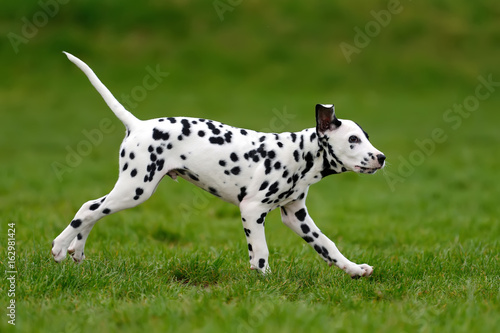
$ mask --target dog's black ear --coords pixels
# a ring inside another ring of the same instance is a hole
[[[316,120],[317,126],[316,126],[318,134],[323,133],[329,130],[333,130],[337,128],[341,125],[341,121],[336,118],[335,113],[335,109],[333,104],[316,104]]]

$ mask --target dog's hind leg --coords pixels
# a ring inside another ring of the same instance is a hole
[[[82,205],[82,206],[66,229],[54,240],[52,247],[52,253],[56,262],[64,260],[68,251],[71,254],[75,262],[81,262],[84,258],[84,250],[85,242],[92,228],[97,221],[110,214],[129,208],[135,207],[148,199],[154,192],[163,174],[156,174],[156,176],[147,175],[148,181],[140,179],[138,172],[135,169],[124,171],[122,166],[122,171],[119,178],[112,191],[107,195],[96,200],[89,201]]]

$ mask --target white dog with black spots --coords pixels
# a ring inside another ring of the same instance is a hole
[[[264,229],[266,214],[280,206],[282,221],[309,244],[330,265],[335,265],[354,278],[371,275],[374,269],[366,264],[355,264],[342,255],[334,243],[315,225],[306,208],[306,199],[309,186],[329,175],[350,171],[361,173],[373,173],[385,166],[385,156],[371,144],[366,133],[354,121],[339,119],[335,116],[334,105],[316,104],[316,127],[297,132],[265,133],[232,127],[213,120],[182,117],[171,117],[140,121],[122,106],[85,63],[66,52],[67,57],[83,71],[111,109],[126,127],[126,135],[121,145],[119,159],[120,174],[117,182],[110,193],[102,197],[85,203],[68,226],[52,243],[52,253],[56,262],[61,262],[69,252],[76,263],[84,260],[84,247],[90,232],[97,221],[108,215],[141,204],[153,194],[161,179],[166,175],[174,179],[180,177],[222,199],[239,207],[244,230],[247,240],[251,268],[265,273],[269,270],[268,251]]]

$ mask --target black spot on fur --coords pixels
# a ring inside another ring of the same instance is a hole
[[[321,170],[321,174],[322,178],[323,178],[330,175],[335,174],[339,173],[338,172],[334,170],[330,170],[326,169],[322,171]]]
[[[245,235],[248,237],[251,233],[251,230],[249,229],[244,228]]]
[[[159,160],[156,162],[157,166],[157,170],[160,171],[163,169],[165,160],[164,159],[160,159],[162,160]]]
[[[306,210],[303,208],[301,209],[295,213],[295,215],[299,221],[303,222],[305,219],[307,215],[307,214]]]
[[[134,200],[138,200],[143,193],[144,191],[143,189],[138,187],[135,191],[136,195],[134,196]]]
[[[169,139],[169,135],[168,132],[163,132],[155,128],[154,127],[152,138],[155,140],[167,140]]]
[[[111,210],[107,208],[103,210],[103,214],[107,214],[106,215],[110,213],[111,211]]]
[[[89,209],[92,211],[93,211],[97,210],[100,206],[100,205],[99,203],[95,203],[91,205]]]
[[[176,123],[176,119],[173,117],[169,117],[167,118],[172,124],[175,123]]]
[[[309,243],[314,242],[314,239],[312,237],[308,236],[303,236],[305,237],[302,237],[305,241]]]
[[[230,157],[233,162],[237,162],[238,161],[238,157],[237,154],[233,152],[234,153],[231,153]]]
[[[225,137],[225,141],[228,143],[231,143],[232,137],[232,132],[226,132],[224,136]]]
[[[214,144],[223,145],[225,141],[224,142],[224,138],[220,137],[210,137],[209,140],[210,143]]]
[[[260,260],[259,258],[259,268],[263,269],[265,266],[265,261],[266,263],[265,259],[261,258]]]
[[[122,149],[120,156],[123,157],[125,156],[125,149]]]
[[[207,121],[207,124],[206,122],[207,127],[211,130],[214,135],[216,135],[220,134],[220,130],[216,128],[212,121]]]
[[[256,222],[259,224],[263,224],[266,216],[268,214],[266,213],[262,213],[260,217],[259,218]]]
[[[219,165],[224,167],[226,164],[227,163],[223,160],[219,160]]]
[[[204,137],[205,136],[205,132],[201,130],[198,132],[198,136],[200,137]]]
[[[272,171],[271,160],[272,159],[266,159],[264,163],[265,169],[265,174],[267,175]]]
[[[261,144],[257,150],[257,153],[259,153],[263,159],[264,158],[267,156],[267,153],[265,149],[264,150],[265,145],[263,144]]]
[[[240,133],[243,135],[247,135],[247,131],[243,129],[239,131],[241,132]]]
[[[82,240],[83,238],[82,234],[80,233],[78,233],[77,238],[78,240]]]
[[[259,189],[259,191],[261,191],[267,188],[269,184],[268,181],[264,181],[261,185]]]
[[[235,167],[231,169],[231,173],[235,175],[238,175],[240,172],[241,171],[239,167]]]
[[[132,151],[129,155],[130,159],[134,159],[135,157],[135,155]]]
[[[70,225],[74,228],[76,229],[77,228],[82,224],[82,221],[80,219],[76,219],[72,221]]]
[[[304,170],[302,171],[301,176],[303,177],[310,171],[314,164],[314,159],[311,153],[312,152],[308,152],[305,157],[306,165]]]
[[[297,151],[296,149],[293,153],[294,158],[296,162],[299,162],[299,157],[300,157],[298,149]]]
[[[310,232],[310,228],[309,227],[307,224],[301,224],[301,229],[304,234],[308,234]]]
[[[267,194],[266,192],[266,197],[269,197],[278,192],[279,188],[278,189],[279,183],[277,180],[276,182],[272,184],[269,188]]]
[[[183,135],[188,136],[189,136],[191,132],[190,129],[191,125],[187,119],[182,119],[181,122],[183,124],[183,128],[182,131]]]
[[[248,245],[248,249],[249,251],[253,251],[252,245],[249,243]]]
[[[240,189],[240,193],[237,197],[239,201],[240,203],[246,195],[247,194],[246,189],[246,187],[241,187]]]

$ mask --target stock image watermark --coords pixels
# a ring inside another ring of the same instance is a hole
[[[415,147],[407,156],[398,156],[399,165],[395,173],[385,169],[384,176],[391,191],[395,191],[397,184],[402,183],[415,172],[417,167],[421,166],[435,151],[437,146],[446,142],[449,138],[447,130],[440,127],[436,127],[431,132],[430,136],[423,139],[414,139]],[[478,83],[474,89],[474,93],[467,96],[463,99],[461,103],[456,103],[451,107],[445,110],[442,115],[442,119],[449,127],[448,132],[451,130],[456,131],[461,127],[465,119],[469,118],[473,113],[479,109],[481,101],[487,100],[496,90],[500,85],[500,81],[494,81],[490,73],[486,78],[481,75],[477,77]]]
[[[387,27],[391,22],[394,15],[401,14],[404,8],[399,0],[389,0],[386,9],[378,10],[380,11],[371,10],[370,14],[373,18],[373,20],[368,21],[363,28],[356,26],[353,29],[355,33],[352,44],[345,42],[341,42],[339,46],[348,64],[351,63],[353,54],[358,54],[370,44],[373,38],[379,36],[383,28]]]
[[[102,143],[105,135],[110,134],[116,129],[116,124],[115,126],[110,118],[104,118],[99,122],[99,127],[89,130],[84,129],[81,133],[85,138],[81,140],[74,146],[69,145],[65,146],[66,154],[64,162],[54,161],[51,166],[59,182],[63,180],[63,174],[70,173],[82,163],[84,158],[85,157],[91,154],[95,147],[96,147]]]
[[[25,16],[21,18],[22,25],[20,29],[19,33],[13,32],[12,31],[7,34],[7,37],[16,55],[20,50],[20,46],[26,44],[35,37],[39,32],[39,30],[46,26],[52,18],[53,18],[59,13],[61,5],[67,5],[71,0],[41,0],[37,3],[40,9],[37,11],[30,17]]]
[[[129,110],[136,108],[140,102],[144,101],[147,97],[148,93],[156,89],[170,74],[169,72],[164,72],[160,69],[160,65],[158,63],[155,68],[148,66],[145,69],[147,73],[143,78],[142,85],[138,85],[132,88],[128,94],[123,93],[120,98],[123,105]]]
[[[224,21],[224,16],[226,12],[233,12],[235,8],[239,6],[244,1],[242,0],[214,0],[212,4],[220,20],[220,21]]]
[[[7,254],[6,252],[7,260],[7,265],[5,268],[5,282],[7,286],[6,290],[8,303],[5,307],[6,311],[6,315],[8,324],[12,325],[16,325],[16,293],[17,279],[16,256],[16,222],[9,222],[7,225]]]
[[[258,307],[250,314],[247,320],[239,324],[237,328],[237,333],[252,333],[257,331],[257,326],[262,326],[267,318],[275,311],[276,306],[271,303],[264,303]]]

